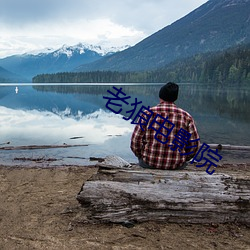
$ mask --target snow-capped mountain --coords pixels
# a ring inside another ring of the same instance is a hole
[[[128,48],[130,47],[128,45],[121,47],[111,47],[111,48],[100,46],[91,45],[87,44],[79,43],[78,45],[72,46],[63,45],[62,47],[57,50],[53,52],[53,56],[57,57],[63,54],[67,55],[68,58],[72,57],[75,53],[82,54],[86,53],[87,51],[91,51],[95,52],[100,55],[103,56],[109,55]]]
[[[79,43],[76,45],[72,46],[66,45],[66,44],[59,48],[60,49],[47,48],[40,50],[32,51],[28,53],[23,54],[23,56],[32,55],[36,55],[43,56],[44,54],[48,54],[53,53],[54,58],[64,54],[69,58],[75,54],[83,54],[87,51],[92,51],[102,56],[110,55],[111,54],[121,51],[130,47],[131,46],[127,45],[120,47],[106,47],[98,45],[94,45],[88,44]]]
[[[50,48],[47,48],[41,51],[34,51],[20,55],[15,55],[0,59],[0,66],[8,70],[31,80],[33,76],[38,74],[49,73],[64,72],[73,71],[77,67],[84,64],[96,61],[97,60],[108,55],[121,51],[129,47],[129,46],[107,48],[107,47],[91,45],[87,44],[80,43],[73,46],[64,45],[60,48],[55,50]]]

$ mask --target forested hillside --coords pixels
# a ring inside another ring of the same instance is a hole
[[[153,82],[161,81],[165,78],[166,79],[171,79],[178,82],[189,82],[212,83],[250,83],[250,44],[247,45],[236,47],[220,52],[213,53],[199,54],[190,58],[184,60],[180,60],[165,67],[159,70],[155,71],[151,74]]]
[[[214,83],[219,83],[223,84],[227,83],[238,84],[250,84],[250,44],[234,47],[221,52],[215,52],[211,53],[199,54],[189,58],[180,60],[169,64],[165,67],[154,71],[134,72],[118,72],[104,71],[82,72],[77,73],[69,72],[53,74],[45,74],[39,75],[33,78],[33,83],[45,83],[43,82],[52,83],[75,83],[102,83],[107,82],[116,83],[140,82],[145,83],[164,82],[168,81],[185,82]]]

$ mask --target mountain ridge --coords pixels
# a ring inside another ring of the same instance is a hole
[[[26,79],[21,76],[18,75],[13,73],[14,72],[11,72],[0,66],[0,82],[3,83],[9,83],[22,81],[26,81]]]
[[[102,58],[94,63],[86,64],[75,69],[78,72],[84,71],[105,70],[130,71],[137,71],[155,69],[163,66],[177,59],[184,58],[195,54],[225,49],[238,44],[250,42],[250,18],[249,14],[250,4],[250,0],[210,0],[182,18],[167,26],[141,41],[134,46],[125,50],[110,56],[106,58]]]
[[[93,45],[81,43],[79,43],[73,46],[64,45],[57,49],[47,49],[47,51],[37,51],[32,53],[26,53],[19,55],[14,55],[4,58],[0,59],[0,66],[7,70],[23,76],[30,79],[34,76],[41,73],[51,73],[71,71],[76,67],[84,63],[92,62],[101,58],[117,52],[121,50],[129,47],[128,45],[121,47],[110,47],[110,48],[97,45]]]

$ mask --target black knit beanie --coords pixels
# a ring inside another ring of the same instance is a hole
[[[178,93],[179,87],[176,83],[170,82],[168,82],[168,83],[161,87],[160,91],[159,92],[159,97],[163,100],[168,102],[172,102],[176,101],[178,97]]]

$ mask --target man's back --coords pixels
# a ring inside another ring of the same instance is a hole
[[[187,160],[191,159],[198,150],[199,142],[199,136],[193,119],[190,114],[175,105],[174,103],[161,100],[160,104],[154,107],[150,108],[150,111],[145,110],[141,120],[136,126],[132,135],[131,142],[131,148],[135,155],[147,165],[152,168],[165,169],[175,169],[182,166]],[[147,120],[146,124],[141,121]],[[148,120],[145,118],[150,117]]]

